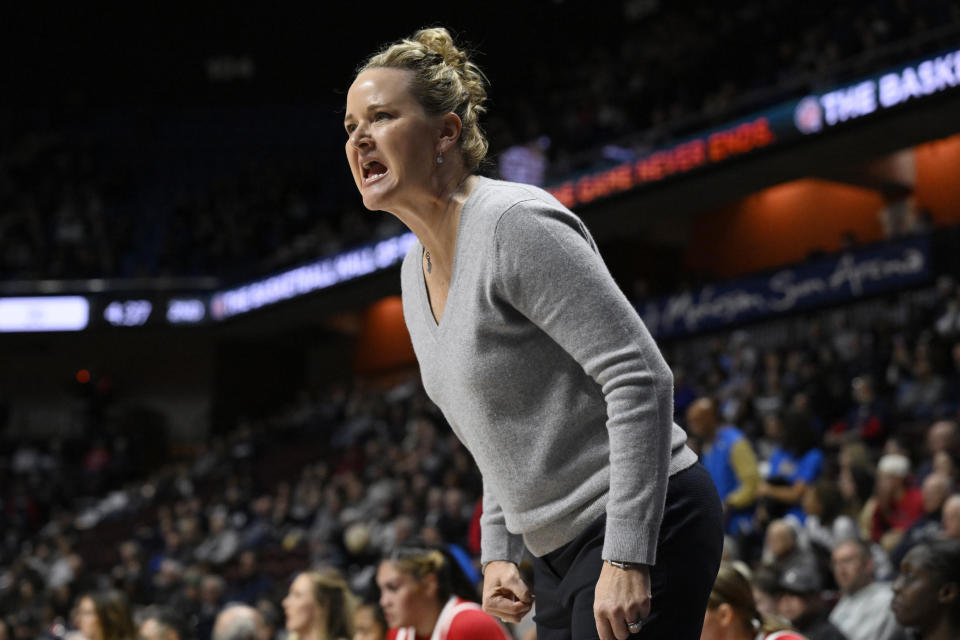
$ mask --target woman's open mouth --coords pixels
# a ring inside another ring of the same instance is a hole
[[[362,181],[363,185],[368,185],[380,179],[389,172],[388,171],[387,167],[378,161],[373,160],[362,163],[361,167],[363,180]]]

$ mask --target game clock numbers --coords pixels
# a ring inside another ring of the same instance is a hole
[[[150,318],[154,305],[148,300],[136,299],[134,300],[112,301],[105,308],[103,312],[103,318],[110,324],[116,327],[136,327],[145,325]]]

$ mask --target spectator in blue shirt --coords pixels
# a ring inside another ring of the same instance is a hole
[[[758,486],[758,497],[764,501],[765,511],[770,519],[789,514],[794,516],[802,523],[805,518],[800,504],[806,488],[814,483],[822,472],[824,457],[822,450],[817,447],[818,440],[816,431],[807,413],[792,411],[786,413],[782,420],[774,421],[775,427],[772,435],[776,442],[769,461],[769,470],[764,481]]]
[[[696,400],[689,408],[686,415],[688,429],[700,442],[701,461],[710,474],[723,502],[726,524],[726,534],[735,535],[747,533],[751,527],[759,476],[756,456],[750,442],[738,428],[732,425],[720,425],[714,400],[704,397]]]

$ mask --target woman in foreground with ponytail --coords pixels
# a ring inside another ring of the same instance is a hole
[[[749,580],[731,565],[722,565],[708,601],[701,634],[701,640],[807,640],[803,635],[791,630],[789,625],[762,615],[758,612]]]
[[[482,611],[476,600],[474,588],[452,557],[439,550],[403,547],[396,550],[381,562],[378,568],[376,580],[381,592],[380,604],[390,629],[385,640],[510,640],[510,637],[497,621]]]
[[[393,213],[417,236],[400,269],[404,312],[426,391],[474,458],[484,480],[481,531],[484,611],[517,623],[536,603],[537,640],[654,638],[696,640],[722,550],[722,507],[711,478],[685,443],[686,433],[673,422],[673,377],[654,340],[610,274],[583,222],[548,192],[532,186],[484,178],[476,174],[488,148],[478,120],[485,111],[486,78],[443,28],[432,28],[384,48],[362,65],[346,96],[346,156],[365,208]],[[535,592],[522,580],[517,566],[526,548],[533,556]]]

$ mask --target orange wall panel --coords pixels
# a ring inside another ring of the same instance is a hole
[[[393,296],[382,299],[370,306],[364,314],[363,323],[357,342],[356,355],[356,370],[363,374],[378,374],[417,364],[411,341],[403,317],[401,297]]]
[[[731,277],[802,260],[813,250],[835,251],[839,249],[844,232],[852,231],[860,242],[868,243],[882,239],[882,230],[877,214],[884,204],[882,196],[870,190],[817,179],[802,179],[769,188],[721,210],[703,214],[694,221],[686,256],[687,267],[696,273],[711,277]]]
[[[960,134],[951,137],[917,146],[915,150],[916,175],[915,196],[918,207],[929,209],[937,225],[947,225],[960,223]]]

